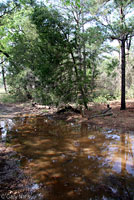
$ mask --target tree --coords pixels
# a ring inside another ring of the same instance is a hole
[[[57,11],[53,9],[49,9],[44,5],[36,5],[34,8],[22,9],[15,14],[9,26],[9,30],[13,33],[12,38],[12,42],[10,42],[10,53],[11,57],[10,60],[10,64],[8,67],[9,74],[8,75],[8,83],[11,85],[15,92],[25,95],[28,97],[31,96],[36,98],[39,94],[40,98],[47,103],[52,101],[52,96],[55,96],[56,98],[67,97],[69,88],[68,89],[69,84],[68,79],[69,75],[67,67],[65,62],[68,56],[67,46],[68,46],[66,39],[64,36],[66,29],[66,25],[63,18]],[[14,82],[11,81],[14,79]],[[28,93],[29,90],[30,96]]]
[[[1,66],[1,70],[3,81],[3,83],[4,87],[6,93],[7,91],[7,87],[5,75],[5,68],[3,62],[4,64],[4,59],[3,61],[1,57],[1,64],[0,62]]]
[[[134,33],[133,30],[134,29],[133,16],[132,14],[133,10],[134,2],[129,0],[113,0],[115,1],[110,0],[108,1],[103,1],[101,5],[100,6],[99,5],[100,9],[98,9],[98,15],[94,17],[98,25],[100,25],[104,30],[106,34],[108,39],[113,40],[118,40],[120,44],[121,54],[121,110],[122,110],[126,109],[125,92],[125,79],[126,59],[126,43],[128,44]],[[130,47],[130,42],[129,44],[129,49]]]
[[[99,1],[91,0],[89,4],[92,4],[92,13],[90,8],[89,14],[93,14],[91,15],[94,16],[95,21],[97,22],[96,25],[100,27],[105,34],[107,38],[107,39],[114,40],[118,40],[120,44],[121,54],[121,108],[122,110],[126,109],[125,92],[125,79],[126,59],[126,46],[128,51],[129,50],[131,45],[131,40],[133,36],[134,32],[133,31],[134,27],[133,18],[133,10],[134,2],[130,0],[101,0]],[[72,1],[68,0],[69,1],[62,1],[67,5],[74,5],[75,2],[79,8],[80,6],[81,8],[81,1],[79,0]]]
[[[9,3],[5,4],[4,3],[0,3],[0,54],[2,54],[8,58],[9,58],[9,55],[5,50],[3,42],[3,38],[5,37],[5,33],[4,29],[5,25],[4,21],[4,17],[10,13],[12,9],[11,10],[11,6],[9,9]]]
[[[89,13],[89,7],[91,7],[91,3],[90,2],[86,0],[82,1],[75,1],[75,0],[70,2],[68,1],[64,2],[63,5],[61,13],[63,13],[64,11],[65,16],[68,20],[70,25],[69,28],[69,36],[65,37],[68,38],[68,42],[70,43],[70,47],[69,52],[70,52],[71,60],[73,63],[74,68],[75,84],[77,89],[77,93],[76,95],[79,102],[83,104],[86,109],[88,108],[87,105],[88,102],[91,97],[91,93],[92,93],[95,85],[95,81],[94,81],[97,75],[97,65],[99,54],[101,54],[101,48],[100,48],[104,40],[99,27],[92,27],[88,25],[91,21],[91,17]]]

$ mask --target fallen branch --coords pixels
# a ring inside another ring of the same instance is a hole
[[[107,105],[107,109],[101,112],[100,114],[94,115],[89,118],[88,119],[88,120],[96,117],[102,117],[114,115],[113,114],[111,111],[112,108],[108,106],[110,105]],[[110,111],[110,112],[109,113],[109,111]]]
[[[102,114],[104,114],[111,110],[110,106],[109,108],[105,109],[107,110],[102,111]]]
[[[111,112],[109,113],[101,114],[90,116],[92,117],[88,118],[88,120],[96,117],[101,117],[110,116],[114,114]]]

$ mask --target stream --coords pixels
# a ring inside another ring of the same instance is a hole
[[[0,127],[2,127],[0,137],[1,142],[8,146],[11,146],[17,153],[17,157],[20,167],[30,175],[35,182],[34,187],[38,189],[40,193],[40,199],[47,200],[124,200],[133,200],[134,194],[134,132],[130,132],[124,133],[113,129],[101,129],[93,128],[85,123],[80,124],[66,123],[62,121],[55,121],[48,117],[29,115],[19,116],[12,119],[6,119],[0,122]]]

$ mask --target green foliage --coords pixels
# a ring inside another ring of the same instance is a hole
[[[49,9],[43,5],[37,5],[33,8],[30,8],[18,10],[15,15],[11,16],[11,21],[9,20],[8,28],[14,33],[10,38],[13,42],[8,45],[10,49],[10,65],[6,66],[9,72],[7,78],[10,89],[14,94],[32,98],[39,102],[48,103],[52,103],[58,104],[58,102],[78,101],[80,104],[84,102],[86,106],[89,98],[88,94],[88,90],[91,89],[90,83],[92,79],[96,77],[97,73],[96,67],[98,54],[97,47],[101,45],[100,39],[98,39],[98,44],[94,45],[96,41],[91,39],[95,33],[100,35],[98,30],[91,28],[91,34],[89,29],[84,33],[75,32],[74,32],[75,26],[71,31],[67,20],[60,15],[57,10],[50,8]],[[80,44],[90,46],[90,57],[85,57],[85,61],[80,64],[82,68],[79,68],[79,59],[75,55],[78,50],[77,44],[75,40],[76,36],[85,42]],[[83,95],[81,99],[79,99],[79,94]],[[75,37],[70,40],[69,41],[68,37]],[[74,60],[70,56],[74,55]],[[92,70],[92,65],[94,66],[94,70]],[[89,41],[88,34],[90,38]]]
[[[127,90],[126,95],[127,100],[128,99],[130,99],[134,98],[134,86],[133,85]]]
[[[94,101],[93,99],[94,103],[107,103],[107,99],[103,96],[99,95],[101,96],[99,96],[95,98],[94,97]]]
[[[114,57],[115,58],[110,58],[110,57],[106,60],[105,60],[103,64],[105,69],[104,69],[108,77],[113,76],[111,77],[115,77],[116,76],[116,72],[115,71],[119,65],[119,60],[118,59]]]
[[[17,103],[24,102],[27,100],[24,96],[12,94],[10,93],[8,94],[0,94],[0,102],[3,103],[16,103],[19,102]]]
[[[108,103],[108,101],[111,101],[116,99],[117,97],[111,95],[107,93],[108,94],[104,93],[104,95],[102,90],[102,94],[98,95],[100,96],[94,97],[93,102],[98,103]]]
[[[86,107],[89,101],[95,95],[94,102],[105,102],[112,99],[116,96],[119,89],[118,83],[119,77],[119,60],[116,56],[112,56],[112,51],[114,51],[107,42],[107,39],[118,38],[120,39],[121,35],[127,33],[131,36],[133,32],[133,17],[130,16],[126,21],[126,23],[121,23],[120,17],[118,13],[120,6],[124,6],[124,12],[128,13],[128,8],[132,11],[133,5],[128,1],[123,1],[123,5],[120,1],[70,1],[62,1],[67,14],[65,15],[53,6],[49,7],[45,6],[44,3],[37,3],[23,0],[17,2],[17,7],[14,8],[13,2],[4,6],[10,10],[15,9],[15,12],[10,12],[2,17],[0,20],[0,55],[7,61],[5,62],[7,73],[6,78],[9,86],[9,90],[14,97],[26,100],[33,99],[37,102],[47,104],[55,104],[57,105],[63,102],[75,102],[78,104],[82,104]],[[9,54],[8,58],[1,52],[3,51]],[[103,24],[101,18],[105,18],[105,22]],[[5,7],[1,8],[0,12],[2,12]],[[132,82],[129,81],[129,88]],[[130,77],[130,71],[127,76]],[[99,11],[101,5],[103,5]]]
[[[61,0],[64,4],[65,5],[69,6],[70,5],[77,5],[79,9],[81,7],[80,2],[80,0]]]

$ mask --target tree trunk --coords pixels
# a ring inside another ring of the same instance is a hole
[[[7,89],[5,76],[5,71],[3,65],[2,67],[2,71],[3,83],[6,94],[7,93]]]
[[[75,75],[76,73],[76,79],[80,93],[81,93],[83,102],[85,108],[88,109],[87,100],[86,101],[86,96],[81,85],[79,84],[80,78],[77,70],[75,58],[73,54],[72,50],[70,51],[74,65]]]
[[[6,93],[7,93],[7,88],[5,75],[5,71],[3,63],[4,63],[4,60],[5,59],[1,58],[2,64],[1,62],[2,66],[1,64],[2,71],[2,75],[4,88]]]
[[[86,76],[87,69],[85,68],[87,68],[86,65],[86,48],[84,34],[85,34],[84,21],[84,14],[82,10],[82,35],[83,33],[82,40],[82,44],[83,48],[82,52],[83,56],[83,68],[84,74],[83,78],[86,80],[87,77]],[[84,90],[87,95],[87,83],[84,83]]]
[[[125,68],[126,64],[125,55],[125,39],[124,37],[121,41],[121,108],[119,109],[124,110],[126,109],[125,92]]]

